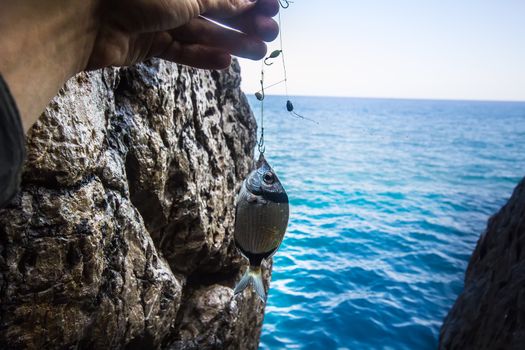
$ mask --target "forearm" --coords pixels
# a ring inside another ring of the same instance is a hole
[[[9,0],[0,2],[0,71],[8,85],[19,109],[25,132],[31,127],[45,107],[65,82],[71,76],[85,68],[96,36],[97,25],[94,21],[95,1],[86,0],[24,1]]]

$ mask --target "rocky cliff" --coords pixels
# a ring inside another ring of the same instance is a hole
[[[133,67],[83,73],[70,80],[50,105],[30,133],[27,143],[28,156],[21,192],[8,208],[0,211],[0,348],[17,349],[85,348],[90,349],[133,348],[210,349],[214,348],[253,349],[257,347],[264,307],[251,290],[233,299],[232,288],[245,264],[233,246],[234,198],[242,179],[251,169],[256,127],[253,115],[240,88],[239,66],[236,62],[225,72],[200,71],[156,60]]]
[[[480,238],[467,268],[464,290],[446,318],[440,333],[440,349],[525,349],[525,178],[517,187],[507,204],[489,220],[487,230]]]

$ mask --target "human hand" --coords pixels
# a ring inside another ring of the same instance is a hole
[[[99,17],[97,34],[85,69],[95,69],[108,66],[119,66],[130,65],[152,57],[157,57],[198,68],[213,69],[221,69],[229,66],[232,55],[253,59],[261,59],[266,53],[266,46],[264,42],[275,39],[279,30],[277,23],[271,18],[277,14],[279,7],[278,0],[110,0],[104,2],[97,13]],[[218,23],[234,29],[225,28]]]
[[[0,72],[7,82],[18,107],[26,131],[32,126],[49,101],[70,77],[83,70],[114,66],[130,65],[152,57],[157,57],[198,68],[215,69],[227,68],[233,55],[255,59],[262,58],[266,52],[264,41],[272,41],[278,34],[278,25],[271,17],[277,14],[279,7],[278,0],[130,0],[18,0],[14,1],[0,1],[0,42]],[[214,22],[236,29],[228,29]]]

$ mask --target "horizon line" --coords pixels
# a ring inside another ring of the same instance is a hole
[[[366,96],[358,96],[336,95],[321,95],[299,94],[289,94],[288,96],[300,97],[325,98],[338,98],[361,99],[391,100],[408,100],[431,101],[437,101],[464,102],[484,102],[507,103],[525,103],[525,99],[521,100],[501,99],[488,99],[466,98],[450,98],[428,97],[388,97]],[[285,97],[288,95],[282,94],[267,93],[264,95],[271,96],[280,96]],[[247,92],[243,91],[246,95],[250,95],[254,97],[252,92]]]

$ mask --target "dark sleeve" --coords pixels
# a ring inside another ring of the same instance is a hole
[[[2,76],[0,74],[0,209],[8,204],[17,192],[19,187],[22,167],[25,157],[25,141],[23,129],[21,121],[16,105]]]

